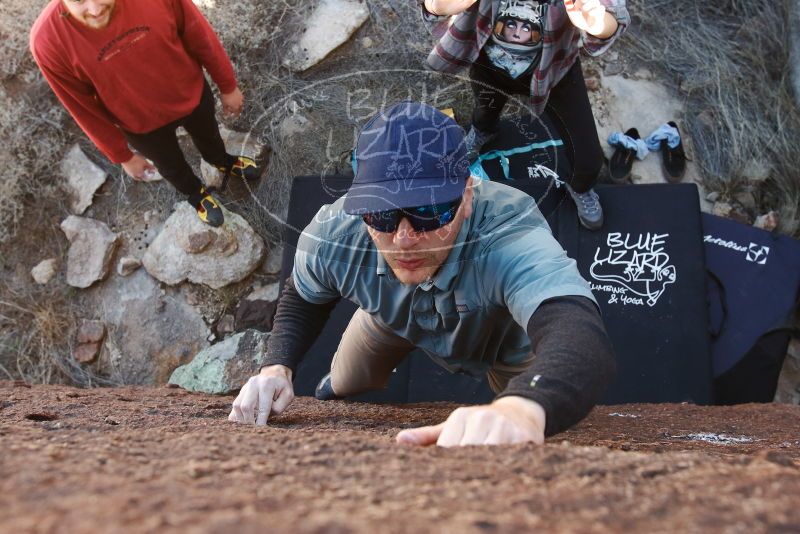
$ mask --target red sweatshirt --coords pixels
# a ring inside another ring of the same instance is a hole
[[[73,19],[59,0],[52,0],[37,19],[31,30],[30,47],[36,61],[54,92],[79,125],[100,150],[114,163],[125,162],[133,156],[120,129],[135,133],[146,133],[187,115],[198,106],[202,90],[204,66],[223,94],[233,91],[237,85],[232,65],[216,34],[191,0],[117,0],[109,25],[102,29],[92,29]]]

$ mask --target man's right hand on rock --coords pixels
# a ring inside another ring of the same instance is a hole
[[[294,398],[291,369],[281,365],[273,365],[262,368],[259,374],[250,378],[242,388],[234,402],[233,407],[228,419],[233,422],[266,425],[270,414],[280,415],[288,406]]]
[[[131,159],[121,164],[126,173],[133,179],[139,181],[147,181],[147,172],[149,171],[153,173],[157,172],[156,168],[145,158],[138,154],[134,154]]]

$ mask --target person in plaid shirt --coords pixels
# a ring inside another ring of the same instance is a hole
[[[464,141],[474,158],[480,149],[497,131],[498,120],[509,94],[526,94],[530,96],[530,111],[538,117],[547,109],[572,156],[573,174],[567,181],[569,191],[577,206],[580,222],[590,230],[602,227],[603,216],[599,198],[592,188],[600,172],[604,159],[581,70],[579,55],[581,47],[592,57],[603,53],[628,28],[630,17],[623,0],[420,0],[424,18],[435,23],[434,34],[440,39],[427,58],[427,66],[439,72],[455,73],[468,66],[475,101],[470,128]]]

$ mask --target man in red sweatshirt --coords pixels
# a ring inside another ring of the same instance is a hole
[[[204,67],[219,88],[224,112],[235,117],[242,111],[243,101],[231,63],[216,34],[191,0],[52,0],[38,17],[31,30],[30,45],[34,57],[44,76],[59,99],[86,134],[112,163],[119,163],[134,180],[146,180],[157,169],[197,210],[199,217],[212,227],[223,224],[222,209],[190,167],[180,149],[175,132],[179,125],[186,129],[204,159],[225,174],[253,180],[259,174],[254,161],[244,156],[232,156],[226,152],[215,116],[213,95],[203,73]]]

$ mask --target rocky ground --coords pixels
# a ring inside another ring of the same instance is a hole
[[[632,405],[599,407],[576,428],[550,439],[545,446],[470,447],[461,449],[411,448],[396,445],[392,437],[402,428],[439,422],[453,407],[445,404],[386,406],[299,399],[267,428],[234,425],[226,420],[232,398],[193,394],[170,388],[77,389],[58,386],[32,386],[0,381],[0,532],[165,532],[375,532],[439,531],[443,532],[546,531],[614,532],[796,532],[800,525],[800,407],[780,404],[703,407],[688,405]]]

